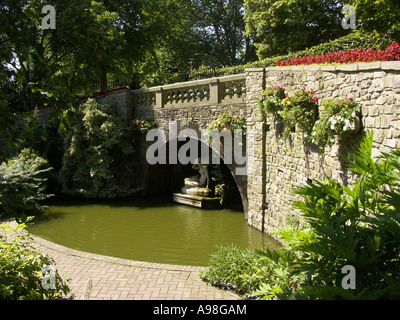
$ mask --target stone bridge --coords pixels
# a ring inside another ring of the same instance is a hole
[[[141,89],[132,91],[132,119],[156,119],[159,127],[166,133],[166,144],[174,144],[178,133],[185,134],[185,129],[193,130],[190,138],[201,141],[202,135],[208,124],[224,113],[241,117],[246,119],[248,116],[246,112],[246,74],[240,74],[231,76],[180,83],[145,89]],[[221,149],[216,151],[224,164],[228,167],[236,185],[246,217],[247,217],[247,174],[236,174],[238,165],[233,161],[225,161],[225,152]],[[185,174],[181,167],[175,170]],[[150,183],[151,176],[148,175],[146,183]],[[181,184],[184,177],[178,175]],[[176,132],[171,132],[171,128],[175,128]],[[200,144],[199,149],[199,157],[201,148]],[[164,165],[163,170],[167,170]],[[185,173],[190,174],[190,170]]]
[[[175,123],[178,129],[191,129],[200,135],[201,130],[223,113],[240,116],[246,120],[247,127],[245,148],[247,152],[247,174],[236,175],[238,164],[226,164],[237,186],[246,219],[249,225],[269,234],[287,221],[294,213],[290,203],[297,198],[291,193],[292,188],[316,179],[324,179],[326,174],[347,184],[355,178],[344,166],[341,159],[342,154],[356,149],[361,139],[362,131],[348,141],[336,143],[322,154],[309,145],[304,145],[294,132],[290,140],[282,139],[277,132],[273,119],[261,120],[257,101],[267,84],[278,82],[285,86],[290,94],[301,88],[313,89],[321,102],[329,98],[340,97],[348,93],[353,93],[357,102],[362,105],[362,129],[374,129],[373,156],[400,146],[400,62],[375,62],[369,63],[330,66],[280,67],[246,69],[243,74],[179,83],[157,87],[135,90],[117,90],[106,95],[117,103],[119,114],[128,122],[134,119],[156,119],[160,128],[166,132],[166,145],[172,142],[171,123]],[[182,176],[176,177],[178,171],[183,175],[187,173],[182,167],[177,170],[171,168],[180,164],[148,165],[143,160],[142,167],[144,189],[150,192],[164,180],[172,176],[181,181]],[[148,146],[150,142],[143,141],[142,156]],[[220,155],[223,160],[225,156],[221,151]]]

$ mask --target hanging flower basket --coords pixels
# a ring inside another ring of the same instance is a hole
[[[323,110],[321,113],[320,119],[316,121],[311,135],[312,137],[312,141],[322,147],[332,144],[333,137],[337,136],[339,141],[351,135],[357,134],[361,129],[360,105],[354,102],[354,96],[350,94],[345,96],[345,98],[330,99],[325,101]]]

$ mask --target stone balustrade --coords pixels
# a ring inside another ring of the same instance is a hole
[[[138,107],[152,107],[153,109],[166,108],[175,108],[183,106],[200,105],[243,103],[245,98],[246,81],[245,74],[239,74],[195,81],[183,82],[151,88],[132,90],[134,105]]]

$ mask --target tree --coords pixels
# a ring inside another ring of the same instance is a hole
[[[108,11],[101,2],[86,0],[82,1],[71,0],[67,1],[57,1],[55,5],[57,16],[57,27],[49,36],[49,44],[48,53],[51,63],[57,66],[58,71],[52,78],[57,85],[67,89],[70,93],[81,94],[107,89],[107,74],[112,73],[118,73],[126,53],[125,49],[127,44],[122,24],[119,19],[118,13]]]
[[[255,44],[259,58],[263,58],[279,54],[285,54],[296,51],[335,39],[349,32],[342,28],[340,21],[342,16],[341,11],[343,2],[334,0],[245,0],[244,2],[246,9],[245,18],[247,36],[255,36]]]
[[[212,62],[211,64],[219,67],[236,65],[252,59],[251,52],[251,47],[249,38],[245,36],[245,25],[244,16],[245,10],[243,0],[198,0],[194,2],[198,9],[199,18],[198,27],[203,33],[203,41],[209,47],[210,51],[209,57]]]
[[[43,16],[41,12],[43,5],[39,0],[27,0],[17,1],[13,0],[1,7],[1,14],[6,22],[0,29],[0,33],[4,48],[2,66],[12,65],[13,77],[8,76],[9,81],[13,86],[17,84],[29,94],[28,110],[46,102],[44,91],[49,96],[54,96],[65,99],[70,95],[82,95],[92,93],[93,91],[106,89],[107,78],[108,74],[123,74],[125,65],[123,61],[129,58],[133,42],[128,43],[132,38],[132,31],[117,12],[108,11],[103,3],[99,1],[83,0],[55,0],[51,3],[56,9],[56,29],[42,29],[41,24]],[[130,19],[129,23],[133,26],[135,22]]]
[[[59,175],[64,193],[92,198],[112,198],[129,195],[136,191],[134,187],[134,171],[135,163],[133,159],[134,150],[132,134],[117,114],[115,105],[111,100],[107,100],[100,106],[95,99],[90,99],[85,103],[71,108],[63,114],[62,120],[66,129],[64,136],[65,149],[61,168]]]
[[[360,0],[351,0],[350,4],[354,5],[356,10],[356,18],[360,28],[368,32],[376,31],[381,38],[390,38],[391,40],[400,42],[400,3],[396,0],[382,0],[378,1]]]
[[[143,58],[139,62],[139,72],[141,76],[142,84],[147,86],[160,85],[168,82],[181,81],[185,81],[191,66],[201,64],[207,54],[208,49],[202,45],[201,32],[195,28],[198,19],[197,10],[193,5],[193,0],[145,0],[141,16],[141,31],[143,35],[145,45]]]

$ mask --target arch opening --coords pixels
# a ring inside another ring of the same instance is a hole
[[[211,147],[200,140],[192,137],[188,137],[183,141],[173,139],[169,140],[161,147],[165,149],[161,151],[165,154],[167,159],[170,159],[170,144],[175,142],[177,151],[185,154],[186,158],[191,160],[183,164],[179,160],[174,163],[167,162],[163,164],[147,164],[144,182],[143,191],[143,195],[159,195],[168,196],[181,191],[184,184],[184,179],[199,173],[192,167],[196,160],[201,158],[201,152],[202,148],[208,148],[208,153],[210,156],[207,168],[210,174],[209,187],[212,191],[212,196],[220,197],[222,199],[221,208],[233,209],[239,211],[245,212],[247,201],[245,192],[246,188],[246,177],[240,176],[235,178],[234,171],[234,166],[225,163],[223,158],[220,153],[215,151]],[[190,150],[184,146],[193,138],[197,145],[197,150],[196,154],[190,154]],[[211,161],[211,156],[216,156],[220,158],[215,165],[216,161]]]

